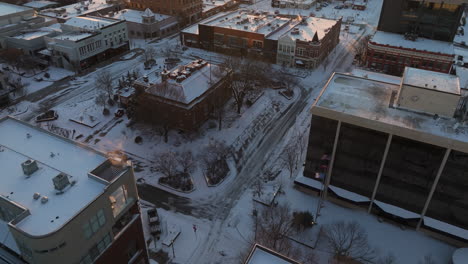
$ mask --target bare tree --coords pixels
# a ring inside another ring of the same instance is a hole
[[[98,72],[95,80],[97,88],[101,90],[107,94],[109,100],[112,100],[113,90],[113,80],[111,75],[109,71],[105,70],[101,70],[103,71]]]
[[[240,79],[236,80],[234,80],[231,84],[231,86],[233,97],[237,107],[237,113],[239,114],[241,113],[241,109],[243,105],[246,94],[247,96],[247,91],[251,89],[251,85],[248,81]]]
[[[256,242],[283,254],[288,255],[292,250],[292,246],[291,242],[288,238],[288,236],[292,235],[294,231],[292,223],[292,214],[289,205],[277,205],[279,206],[264,207],[261,211],[257,221],[257,232],[256,236],[257,240]]]
[[[144,51],[143,56],[144,62],[148,62],[149,61],[154,60],[155,57],[157,53],[155,48],[152,46],[147,46],[147,47]]]
[[[182,169],[183,173],[187,174],[191,173],[196,169],[197,165],[196,161],[195,161],[191,151],[186,151],[181,153],[177,156],[177,160],[179,164],[179,165]]]
[[[419,264],[436,264],[436,262],[431,254],[430,253],[426,255],[425,255],[422,261],[419,261]]]
[[[297,127],[296,126],[294,139],[297,150],[299,150],[298,158],[298,162],[301,161],[303,156],[307,149],[308,145],[308,139],[307,134],[303,131],[299,130],[301,129]]]
[[[13,77],[11,73],[8,77],[8,85],[9,85],[11,90],[13,90],[14,95],[19,96],[21,96],[25,94],[25,89],[26,83],[23,83],[21,77],[16,77],[18,78]]]
[[[280,80],[281,80],[282,83],[284,83],[285,87],[288,92],[292,93],[295,87],[297,87],[300,83],[299,79],[295,76],[288,72],[283,70],[279,70],[281,71],[277,71],[277,75],[276,78]]]
[[[376,250],[372,248],[369,244],[366,231],[360,226],[358,222],[354,221],[350,222],[339,221],[326,225],[324,229],[324,233],[328,246],[332,251],[337,261],[351,259],[365,263],[372,263],[376,260],[377,254]]]
[[[177,154],[171,151],[167,151],[169,152],[166,152],[155,155],[154,162],[155,160],[155,170],[159,172],[165,176],[170,178],[176,176],[178,171],[177,169],[178,167],[178,163],[176,155]]]
[[[215,184],[219,182],[223,179],[226,174],[228,169],[226,161],[227,156],[230,152],[230,148],[224,142],[216,140],[211,140],[207,146],[203,150],[200,156],[201,164],[204,174],[211,182]]]
[[[286,146],[283,151],[280,157],[281,160],[284,167],[288,169],[291,179],[295,169],[297,168],[298,156],[296,145],[296,142],[292,141],[290,141]]]
[[[107,97],[105,93],[102,92],[98,94],[95,98],[95,102],[96,104],[105,108],[106,104],[106,97]]]
[[[264,189],[263,186],[262,180],[259,178],[255,180],[253,184],[253,192],[254,196],[261,197],[263,194]]]
[[[396,258],[392,253],[389,253],[389,254],[385,256],[378,259],[377,264],[395,264],[397,263]]]
[[[367,52],[367,47],[368,43],[372,36],[370,35],[365,35],[367,36],[363,36],[359,41],[355,43],[354,48],[354,50],[358,59],[359,66],[360,64],[361,66],[364,61],[365,63]]]

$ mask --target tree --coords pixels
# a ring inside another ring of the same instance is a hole
[[[387,255],[378,259],[377,264],[395,264],[397,263],[396,258],[392,253],[391,253]]]
[[[286,146],[281,155],[280,158],[284,167],[288,169],[290,178],[292,178],[293,173],[297,166],[298,159],[297,148],[296,142],[292,141],[290,141]]]
[[[175,153],[171,151],[166,152],[155,155],[154,162],[155,160],[155,165],[154,167],[157,172],[159,172],[165,176],[170,178],[176,176],[178,171],[177,169],[178,165],[177,158]]]
[[[376,250],[372,248],[369,244],[366,232],[356,221],[347,222],[341,221],[335,222],[325,226],[324,231],[325,238],[328,246],[332,251],[336,260],[340,261],[341,260],[351,259],[365,263],[373,263],[376,259],[377,255]]]
[[[256,242],[280,253],[288,255],[292,252],[292,245],[290,241],[287,237],[293,235],[292,214],[289,205],[278,205],[276,206],[266,207],[261,210],[258,218],[257,216],[257,232],[256,236],[257,240]]]
[[[201,164],[204,174],[209,180],[211,184],[216,184],[220,182],[224,178],[227,173],[229,169],[227,166],[226,159],[230,152],[230,148],[224,142],[216,140],[211,140],[207,146],[203,150],[200,156]]]
[[[186,151],[181,153],[177,156],[177,160],[179,164],[179,165],[182,169],[183,173],[187,174],[191,173],[196,169],[197,165],[196,161],[194,159],[191,151]]]
[[[282,83],[284,83],[287,93],[288,92],[292,94],[295,87],[297,87],[300,83],[299,79],[295,76],[288,72],[283,70],[279,70],[278,72],[277,70],[277,79],[281,80]]]
[[[107,97],[105,93],[102,92],[98,94],[95,98],[95,102],[96,104],[105,108],[106,104],[106,97]]]
[[[10,88],[16,96],[20,96],[24,95],[25,91],[25,88],[26,84],[22,82],[22,81],[21,77],[16,77],[18,78],[13,77],[11,73],[7,78],[8,78],[8,85],[12,88]]]
[[[255,180],[253,186],[253,192],[254,196],[261,197],[263,194],[263,184],[261,179],[259,178]]]
[[[314,219],[311,213],[307,211],[303,211],[301,212],[293,212],[293,223],[294,227],[298,230],[302,230],[306,228],[312,227]]]
[[[148,62],[149,61],[154,60],[154,59],[156,55],[156,49],[152,46],[147,46],[147,48],[145,49],[143,54],[144,62]]]
[[[101,90],[107,94],[109,100],[112,100],[113,90],[113,80],[111,75],[109,71],[105,70],[101,70],[103,71],[98,72],[95,80],[97,88]]]
[[[436,264],[436,262],[430,253],[426,255],[425,255],[422,261],[419,261],[419,264]]]
[[[303,131],[300,130],[300,128],[296,127],[295,131],[295,135],[293,139],[297,148],[299,151],[298,158],[298,162],[301,161],[303,156],[307,149],[308,145],[308,139],[307,134]]]
[[[367,36],[363,36],[359,41],[357,41],[353,47],[356,54],[356,56],[358,60],[358,64],[361,65],[362,65],[363,62],[365,62],[367,53],[367,45],[372,36],[370,35],[365,35]]]

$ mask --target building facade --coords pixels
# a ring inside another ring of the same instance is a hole
[[[139,200],[131,163],[117,155],[108,156],[17,120],[10,118],[5,118],[0,121],[0,130],[2,134],[0,141],[0,162],[4,170],[10,172],[2,175],[2,184],[0,188],[0,227],[1,244],[8,252],[27,263],[35,264],[48,263],[74,263],[78,264],[103,263],[149,263],[138,202]]]
[[[185,65],[179,66],[171,70],[165,70],[161,72],[154,72],[137,80],[134,85],[137,92],[136,96],[140,113],[152,113],[150,117],[143,121],[158,123],[171,129],[176,128],[185,131],[195,131],[206,121],[211,117],[215,117],[215,111],[223,107],[225,103],[231,96],[230,82],[232,71],[218,66],[210,64],[203,60],[196,60]]]
[[[76,17],[68,20],[61,25],[63,33],[53,37],[45,37],[49,58],[52,64],[67,69],[77,71],[81,71],[95,64],[122,53],[129,49],[128,33],[126,22],[114,19],[88,16],[89,17]]]
[[[373,70],[389,74],[401,76],[405,67],[411,67],[445,73],[449,73],[453,64],[454,58],[454,49],[452,43],[427,39],[421,38],[411,39],[407,39],[402,35],[379,31],[377,31],[373,37],[369,40],[367,47],[366,62],[366,66]]]
[[[460,20],[467,1],[459,0],[445,1],[441,0],[385,0],[383,4],[380,18],[378,26],[378,30],[383,31],[400,34],[415,34],[420,37],[443,41],[453,41],[460,24]]]
[[[107,16],[111,18],[125,21],[127,25],[129,36],[131,38],[161,38],[175,33],[179,31],[178,21],[176,17],[172,16],[157,14],[153,13],[148,7],[145,11],[141,11],[128,9],[124,9],[120,11],[114,12]]]
[[[413,227],[459,246],[466,246],[468,242],[468,209],[465,191],[468,186],[468,178],[466,177],[468,145],[466,136],[459,133],[468,129],[465,125],[456,125],[467,108],[460,108],[458,103],[462,101],[457,77],[423,70],[412,69],[406,71],[403,79],[394,81],[390,78],[373,80],[372,73],[364,77],[335,73],[330,79],[312,108],[312,119],[307,156],[304,173],[305,180],[295,180],[299,184],[323,191],[328,199],[349,206],[362,208],[370,212],[407,226]]]
[[[196,21],[202,17],[203,4],[203,0],[185,0],[181,1],[167,0],[152,1],[146,0],[130,0],[127,4],[130,8],[135,9],[144,10],[149,7],[153,12],[173,16],[179,17],[179,23],[182,25],[190,24]]]

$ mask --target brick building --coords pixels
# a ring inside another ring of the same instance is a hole
[[[0,164],[5,172],[0,175],[1,182],[0,189],[0,260],[11,260],[6,263],[23,263],[46,264],[53,263],[106,264],[110,263],[121,264],[145,264],[149,263],[145,240],[143,235],[142,222],[138,203],[139,199],[131,163],[116,155],[106,155],[26,123],[8,117],[0,120]]]
[[[134,84],[137,92],[137,102],[140,113],[148,113],[157,119],[146,120],[162,124],[171,128],[177,128],[186,131],[194,131],[213,115],[217,108],[222,106],[231,96],[230,82],[231,70],[225,70],[218,66],[210,64],[205,61],[200,59],[189,63],[185,65],[177,66],[171,70],[155,71],[137,80]]]
[[[460,247],[466,247],[468,243],[468,211],[466,191],[468,184],[466,173],[468,161],[468,139],[466,132],[468,128],[464,122],[467,113],[466,100],[463,96],[456,76],[407,67],[402,78],[369,72],[360,77],[355,75],[334,73],[312,107],[312,118],[307,156],[304,171],[304,177],[297,178],[296,183],[321,191],[327,199],[344,205],[362,208],[377,215],[435,236]]]
[[[202,17],[203,4],[203,0],[182,0],[184,1],[164,0],[153,1],[151,0],[130,0],[127,4],[130,8],[143,10],[149,8],[154,12],[167,15],[174,16],[178,17],[180,25],[190,24],[196,21]]]
[[[454,57],[454,48],[452,43],[421,38],[411,39],[406,39],[403,35],[385,32],[381,31],[377,31],[373,37],[368,41],[366,60],[366,66],[371,69],[381,72],[401,76],[405,67],[412,67],[444,73],[449,73],[453,63]]]
[[[338,44],[341,21],[295,16],[280,16],[265,12],[260,12],[245,10],[240,10],[228,13],[223,13],[187,28],[181,31],[181,41],[183,45],[212,50],[219,52],[243,56],[252,56],[276,63],[278,59],[282,64],[312,68],[324,58]],[[301,47],[296,50],[296,44]],[[293,43],[287,46],[287,42]]]

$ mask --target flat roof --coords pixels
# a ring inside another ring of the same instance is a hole
[[[123,20],[136,23],[143,23],[143,20],[142,15],[147,11],[142,11],[130,9],[123,9],[123,10],[116,12],[112,15],[107,16],[110,17],[114,19]],[[159,22],[169,18],[171,18],[171,16],[161,14],[153,13],[151,14],[153,14],[155,18],[155,22]]]
[[[63,24],[75,27],[79,27],[79,28],[91,30],[100,29],[107,26],[115,24],[121,22],[118,20],[111,19],[109,18],[96,17],[92,16],[94,17],[74,17],[68,20]]]
[[[65,40],[75,41],[79,41],[83,39],[87,38],[94,35],[95,34],[84,32],[66,32],[68,33],[61,34],[54,37],[52,38],[56,39]]]
[[[251,10],[246,10],[242,9],[228,13],[223,13],[223,15],[210,20],[205,21],[199,24],[209,25],[210,26],[224,28],[255,33],[262,34],[266,36],[274,32],[287,23],[291,21],[290,19],[277,16],[268,12],[259,12]]]
[[[11,4],[3,2],[0,2],[0,16],[5,16],[29,10],[33,10],[32,8],[16,5]]]
[[[435,119],[432,115],[396,108],[390,107],[391,99],[395,98],[400,86],[394,83],[377,80],[373,80],[371,75],[367,78],[360,77],[342,73],[334,73],[330,78],[327,84],[323,89],[312,108],[312,113],[337,120],[340,120],[372,129],[409,138],[415,137],[417,140],[440,146],[449,147],[461,151],[468,151],[468,126],[461,124],[456,125],[458,121],[454,118],[442,117]]]
[[[89,148],[78,145],[73,142],[9,117],[0,120],[0,166],[3,172],[0,176],[1,183],[0,188],[0,195],[9,200],[29,210],[30,214],[14,226],[20,230],[34,236],[45,235],[59,229],[90,203],[102,194],[105,189],[105,184],[89,177],[88,173],[92,171],[107,160],[106,156]],[[67,188],[63,194],[57,195],[52,180],[58,173],[66,173],[71,181],[77,181],[74,185]],[[39,169],[27,178],[22,169],[21,164],[29,159],[36,160]],[[40,200],[33,199],[34,193],[38,193],[42,196],[48,196],[48,202],[43,204]]]
[[[274,251],[260,245],[256,244],[253,248],[245,264],[298,264],[300,263],[293,260]]]
[[[293,40],[298,40],[307,42],[312,40],[316,33],[319,40],[323,39],[330,29],[337,24],[338,20],[333,20],[321,18],[313,17],[308,17],[304,18],[304,22],[300,22],[283,35],[284,36],[286,35]]]
[[[377,31],[370,41],[378,44],[404,48],[431,52],[438,53],[447,54],[451,55],[454,54],[454,47],[452,43],[441,41],[434,40],[423,38],[418,38],[414,41],[405,39],[403,35],[381,31]]]
[[[403,76],[403,84],[418,87],[439,91],[449,93],[460,95],[460,88],[459,79],[457,76],[448,74],[441,73],[419,69],[416,68],[406,67]]]
[[[33,1],[23,4],[23,6],[34,8],[43,8],[54,5],[58,5],[58,3],[57,2],[41,0],[39,1]]]
[[[56,8],[50,9],[46,9],[39,12],[42,15],[57,18],[68,19],[72,17],[81,16],[85,15],[89,13],[98,11],[113,6],[113,4],[106,3],[106,0],[95,0],[91,1],[85,1]]]
[[[46,36],[55,32],[60,32],[59,30],[48,27],[42,27],[44,28],[40,28],[33,31],[27,32],[21,32],[14,36],[13,37],[13,38],[27,40],[31,40],[45,36]]]

